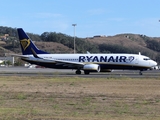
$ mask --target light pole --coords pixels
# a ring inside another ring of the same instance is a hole
[[[74,28],[74,55],[75,53],[75,26],[78,24],[72,24],[72,25]]]

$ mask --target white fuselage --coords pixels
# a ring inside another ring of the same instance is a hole
[[[35,58],[33,55],[27,55],[28,58],[26,58],[22,59],[31,63],[41,65],[47,67],[63,69],[67,69],[64,65],[63,63],[63,66],[60,66],[60,64],[56,64],[56,61],[65,61],[66,64],[72,64],[83,63],[84,65],[87,64],[96,64],[100,65],[101,69],[140,69],[138,70],[148,69],[153,67],[157,65],[157,63],[148,57],[142,55],[136,54],[38,54],[39,57],[44,59]],[[73,69],[76,67],[74,66],[68,67],[68,69]]]
[[[156,62],[152,60],[148,57],[144,56],[139,53],[139,54],[91,54],[48,54],[48,53],[37,48],[30,38],[28,36],[23,30],[22,28],[19,28],[17,29],[23,56],[21,55],[15,55],[22,58],[21,59],[30,63],[50,68],[63,69],[74,69],[76,70],[76,74],[81,74],[81,70],[83,70],[85,74],[89,74],[91,72],[105,72],[110,71],[113,69],[123,69],[134,70],[140,70],[140,72],[144,70],[155,68],[155,67],[157,64]]]

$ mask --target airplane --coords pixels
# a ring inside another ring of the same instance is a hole
[[[113,70],[139,70],[139,74],[142,75],[142,71],[143,71],[156,68],[157,64],[158,63],[153,60],[152,61],[149,57],[139,54],[124,54],[126,53],[120,54],[116,53],[112,54],[111,53],[103,54],[95,54],[87,52],[87,54],[80,53],[72,54],[51,54],[42,50],[38,49],[31,39],[29,37],[24,31],[22,28],[17,29],[20,42],[21,49],[22,51],[22,55],[13,55],[19,57],[23,60],[30,63],[48,68],[61,69],[71,69],[76,70],[74,74],[81,74],[81,71],[84,71],[84,74],[90,74],[90,72],[110,72]]]

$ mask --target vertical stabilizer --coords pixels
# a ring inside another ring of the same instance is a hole
[[[48,53],[38,49],[36,46],[28,36],[23,30],[24,29],[20,28],[17,29],[19,38],[22,51],[23,56],[24,55],[29,55],[34,53],[32,52],[33,50],[37,53],[35,54],[48,54]]]

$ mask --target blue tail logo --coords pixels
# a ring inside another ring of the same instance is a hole
[[[25,55],[33,55],[33,50],[35,53],[36,54],[50,54],[44,51],[40,50],[39,50],[29,37],[23,30],[22,28],[19,28],[17,29],[19,38],[22,51],[22,54]]]

